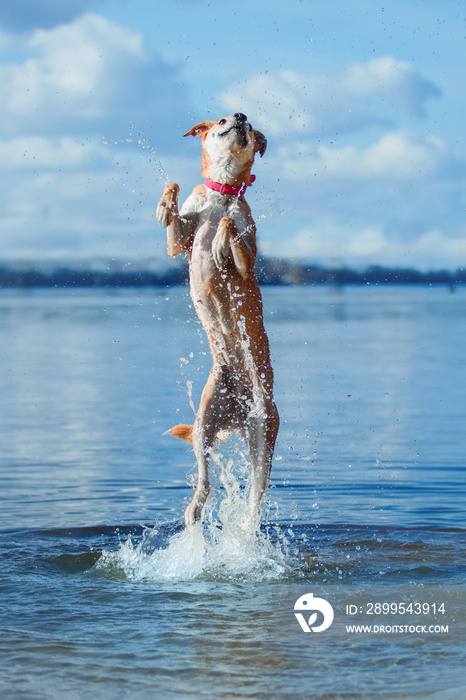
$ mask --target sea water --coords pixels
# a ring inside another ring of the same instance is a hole
[[[190,422],[210,366],[209,348],[191,307],[187,289],[2,291],[0,295],[0,358],[2,449],[0,477],[0,695],[7,698],[154,698],[425,698],[444,700],[464,698],[465,421],[466,292],[462,287],[367,287],[272,287],[263,289],[265,317],[275,372],[275,396],[282,420],[272,475],[260,524],[247,523],[248,459],[240,440],[220,444],[212,462],[213,489],[202,524],[186,531],[182,514],[191,497],[196,474],[191,448],[163,433],[177,422]],[[295,601],[308,594],[331,603],[335,616],[325,632],[302,629],[295,616]]]

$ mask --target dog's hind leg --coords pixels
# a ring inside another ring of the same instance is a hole
[[[228,420],[228,411],[225,406],[226,386],[226,378],[222,367],[216,365],[211,371],[203,392],[193,431],[193,445],[198,467],[198,481],[194,497],[185,512],[185,522],[187,527],[194,525],[202,516],[202,510],[210,491],[208,468],[208,458],[219,431],[225,427]]]
[[[267,488],[269,480],[275,443],[279,426],[279,415],[273,400],[267,400],[250,415],[248,419],[246,434],[246,440],[250,454],[251,468],[250,510],[253,521],[259,515],[262,498]]]
[[[202,518],[202,510],[205,503],[210,492],[210,486],[208,474],[208,453],[210,449],[205,445],[202,434],[196,436],[196,428],[193,437],[194,450],[196,457],[198,469],[198,481],[194,497],[186,509],[185,514],[185,521],[186,527],[190,527]]]

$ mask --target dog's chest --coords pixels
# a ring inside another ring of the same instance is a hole
[[[200,213],[199,218],[198,225],[195,232],[191,254],[191,264],[192,268],[196,269],[198,275],[202,278],[209,277],[217,271],[212,254],[212,244],[217,232],[220,221],[227,216],[233,218],[237,229],[239,233],[246,227],[246,218],[240,207],[237,204],[235,200],[227,200],[223,197],[211,197],[207,202]]]
[[[213,276],[217,275],[218,271],[213,258],[212,251],[212,244],[217,231],[218,225],[222,217],[218,212],[212,212],[209,216],[205,218],[196,230],[191,251],[190,270],[191,284],[199,290],[203,289],[206,290]]]
[[[224,204],[215,206],[207,204],[201,212],[198,225],[195,233],[193,245],[193,253],[195,248],[202,250],[211,249],[212,242],[216,234],[219,223],[223,217],[232,215],[230,206]]]

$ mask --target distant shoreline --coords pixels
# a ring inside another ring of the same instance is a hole
[[[57,263],[40,264],[28,263],[20,264],[0,263],[0,289],[25,288],[120,288],[169,287],[188,284],[188,269],[186,264],[164,270],[156,271],[149,269],[135,269],[135,264],[130,271],[126,262],[118,264],[113,261],[106,266],[102,265],[96,269]],[[461,268],[455,271],[439,270],[424,272],[409,268],[389,268],[373,265],[361,271],[344,266],[334,268],[262,257],[256,264],[256,272],[261,285],[325,285],[336,286],[359,285],[387,285],[391,284],[406,285],[445,285],[452,288],[466,283],[466,269]]]

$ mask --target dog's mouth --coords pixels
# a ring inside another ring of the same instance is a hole
[[[223,137],[232,132],[232,131],[236,131],[241,138],[242,144],[244,147],[248,144],[247,135],[247,129],[245,124],[234,124],[229,128],[222,132],[219,132],[218,136]]]

